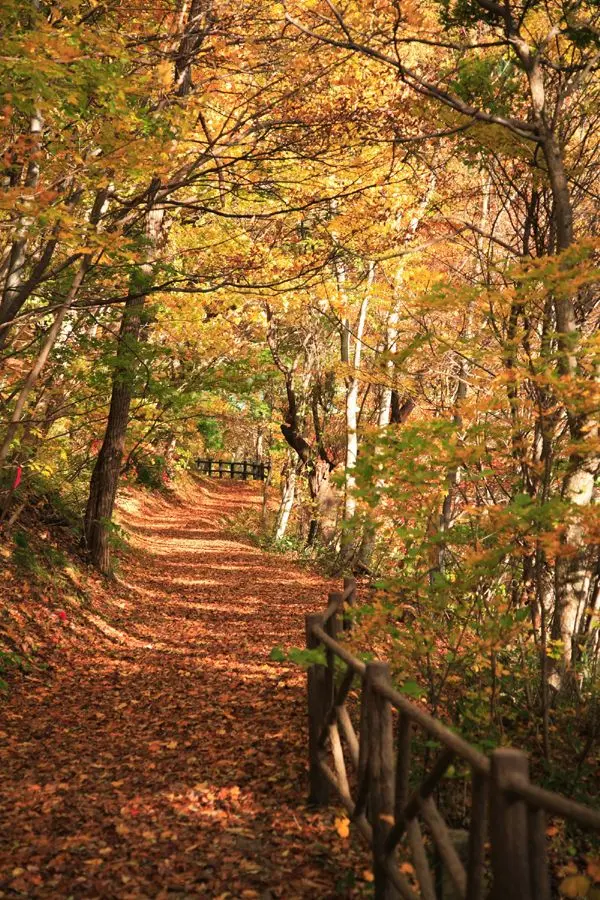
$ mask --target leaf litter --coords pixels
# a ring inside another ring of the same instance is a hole
[[[87,573],[85,606],[69,608],[61,597],[53,598],[59,613],[48,617],[53,663],[43,677],[32,674],[17,680],[3,703],[0,728],[0,897],[149,898],[349,898],[371,896],[369,861],[356,838],[348,840],[335,808],[317,812],[306,807],[306,715],[303,671],[268,659],[274,645],[302,646],[305,613],[322,608],[330,582],[234,536],[225,518],[260,500],[255,485],[196,481],[168,496],[129,490],[120,504],[120,519],[132,542],[114,582]]]

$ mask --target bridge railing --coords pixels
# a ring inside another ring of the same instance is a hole
[[[268,476],[270,469],[270,464],[262,462],[217,460],[209,458],[198,458],[196,461],[196,466],[199,472],[211,477],[228,478],[232,479],[237,478],[264,481]]]
[[[375,896],[379,900],[439,900],[439,882],[432,859],[434,849],[443,869],[444,896],[459,900],[549,900],[553,895],[546,849],[546,816],[547,812],[600,832],[600,812],[530,783],[528,755],[523,751],[500,747],[487,756],[393,688],[387,663],[360,661],[336,638],[350,624],[344,608],[357,602],[355,580],[345,579],[343,592],[331,592],[324,613],[306,616],[307,649],[325,648],[327,663],[310,665],[307,680],[308,697],[310,802],[317,806],[327,805],[333,795],[344,806],[354,826],[372,848]],[[467,770],[470,783],[470,821],[467,834],[462,831],[462,851],[434,799],[451,765]],[[437,755],[425,768],[410,761],[419,730],[429,746],[437,746]],[[357,715],[355,684],[359,687],[360,710]]]

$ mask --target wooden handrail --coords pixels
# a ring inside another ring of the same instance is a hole
[[[395,708],[403,713],[430,735],[467,762],[474,770],[484,774],[489,774],[490,768],[490,763],[488,758],[469,743],[429,714],[388,685],[383,685],[377,688]]]
[[[379,692],[399,711],[403,713],[431,736],[435,738],[471,765],[473,769],[483,774],[489,774],[490,766],[489,759],[470,744],[445,726],[438,720],[404,697],[397,691],[385,684],[377,684],[374,689]],[[352,654],[342,645],[327,634],[321,626],[316,625],[311,628],[314,636],[352,669],[356,674],[364,676],[366,669],[366,665]]]
[[[331,592],[329,595],[329,602],[322,616],[325,624],[332,616],[341,611],[346,601],[351,607],[354,603],[354,598],[356,594],[356,583],[354,579],[349,578],[343,580],[347,583],[345,589],[341,592]]]
[[[435,895],[433,876],[418,820],[422,818],[454,887],[456,900],[482,900],[488,875],[485,847],[491,845],[492,900],[547,900],[551,897],[544,812],[572,820],[580,826],[600,830],[600,812],[530,783],[528,755],[520,750],[500,747],[487,756],[393,687],[387,666],[380,662],[364,663],[336,638],[341,622],[347,627],[350,621],[344,614],[345,604],[355,605],[356,582],[346,578],[343,591],[330,593],[325,613],[306,617],[307,648],[326,648],[326,664],[314,663],[308,669],[311,803],[326,806],[333,791],[372,848],[376,900],[416,900],[417,895],[394,861],[400,839],[406,834],[422,899],[429,900]],[[454,758],[462,760],[470,769],[472,790],[468,858],[464,860],[453,844],[453,838],[432,796]],[[411,747],[414,725],[443,746],[439,756],[409,796]],[[355,677],[362,681],[360,723],[357,734],[345,704]],[[335,687],[335,658],[347,667],[339,687]],[[356,774],[355,782],[348,778],[342,738]],[[398,727],[393,726],[392,709],[397,711]],[[351,795],[350,785],[356,783],[356,800]],[[333,770],[326,760],[330,752]],[[394,742],[397,756],[394,767]]]
[[[525,800],[529,806],[535,809],[541,809],[549,813],[572,820],[584,827],[600,830],[600,812],[563,796],[536,786],[514,774],[504,779],[503,786],[506,791]]]
[[[355,657],[341,645],[327,634],[321,626],[316,625],[312,627],[312,632],[319,641],[332,650],[335,655],[343,661],[357,674],[364,676],[366,669],[366,665],[361,661]]]

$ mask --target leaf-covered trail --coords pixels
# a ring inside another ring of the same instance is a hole
[[[231,536],[221,518],[258,499],[254,486],[234,483],[205,482],[172,499],[134,493],[122,503],[121,522],[131,534],[134,548],[124,563],[114,590],[110,616],[88,609],[85,620],[97,639],[79,643],[47,681],[24,679],[2,709],[0,767],[0,897],[146,898],[305,898],[362,896],[363,884],[351,888],[353,863],[348,846],[332,828],[332,813],[316,816],[305,808],[305,712],[302,673],[267,661],[274,644],[303,645],[303,613],[322,607],[327,582]]]

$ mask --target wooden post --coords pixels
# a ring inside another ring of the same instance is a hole
[[[230,478],[232,479],[234,478],[235,462],[232,460],[229,465],[230,465]]]
[[[330,708],[333,706],[335,691],[335,655],[332,650],[326,647],[327,673],[327,683],[326,687]],[[338,612],[334,612],[329,618],[324,626],[326,632],[333,640],[337,640],[339,629],[339,623]],[[329,592],[329,603],[337,596],[334,592]]]
[[[246,460],[244,460],[243,465],[243,471],[242,476],[244,481],[246,481],[248,477],[248,464]]]
[[[342,592],[335,591],[333,592],[329,592],[328,597],[328,605],[336,601],[337,605],[337,610],[330,619],[327,625],[331,625],[333,628],[335,633],[333,633],[327,628],[328,631],[335,640],[339,632],[340,620],[343,624],[343,596]]]
[[[330,790],[329,783],[320,768],[319,762],[325,755],[324,749],[319,747],[319,738],[325,725],[332,701],[332,690],[327,666],[317,663],[308,667],[307,674],[309,761],[309,804],[313,806],[326,806],[329,800]],[[316,625],[323,626],[323,616],[318,614],[310,614],[305,617],[306,629],[306,640],[307,650],[316,649],[320,643],[311,630]]]
[[[489,784],[486,776],[474,770],[472,774],[471,811],[471,822],[467,866],[467,887],[466,900],[483,900],[485,888],[485,846],[487,838],[488,804]]]
[[[527,754],[522,751],[510,748],[498,748],[491,755],[490,818],[491,856],[493,879],[491,900],[538,900],[532,896],[529,857],[528,812],[526,803],[505,789],[505,777],[517,775],[524,780],[529,780],[529,763]]]
[[[212,477],[212,468],[213,462],[211,458],[209,458],[208,461],[208,476],[211,477]]]
[[[218,465],[218,472],[219,478],[222,478],[223,476],[223,464],[222,460],[219,460]]]
[[[356,579],[349,577],[344,577],[343,585],[345,594],[348,589],[351,589],[347,597],[347,606],[354,609],[356,602]],[[350,618],[346,616],[343,621],[343,626],[344,630],[348,630],[351,628],[352,622]]]
[[[544,811],[540,809],[529,809],[528,814],[529,838],[529,855],[531,878],[531,887],[534,900],[551,900],[551,889],[549,868],[547,856],[546,827],[546,816]]]
[[[356,601],[356,580],[352,577],[344,577],[343,584],[344,592],[351,587],[351,591],[348,597],[348,602],[350,606],[354,606]]]
[[[367,663],[365,680],[368,702],[369,744],[368,764],[369,770],[369,810],[373,833],[372,841],[375,900],[395,900],[399,895],[386,870],[386,841],[394,821],[394,757],[392,712],[391,705],[377,690],[378,684],[390,685],[389,667],[385,662]]]

